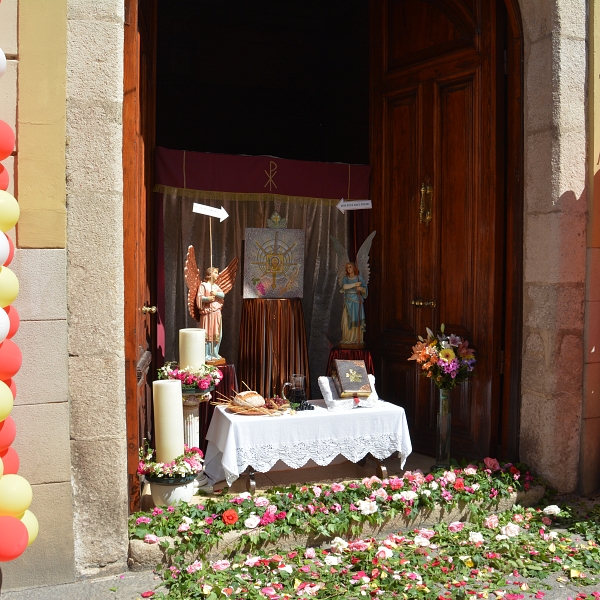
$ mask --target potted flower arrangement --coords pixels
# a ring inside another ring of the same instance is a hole
[[[144,440],[144,444],[139,450],[138,476],[143,477],[151,486],[151,493],[155,505],[170,505],[177,501],[190,501],[193,494],[194,487],[193,482],[203,470],[203,453],[199,448],[184,446],[184,453],[169,463],[156,462],[155,451]]]
[[[437,423],[436,458],[436,467],[448,467],[450,463],[450,438],[451,426],[450,391],[458,385],[468,380],[473,374],[475,362],[475,350],[469,347],[469,342],[454,334],[446,335],[444,323],[440,327],[440,332],[437,336],[427,327],[427,340],[419,336],[419,342],[412,348],[413,354],[408,360],[414,360],[421,365],[421,375],[431,379],[440,391],[440,398]]]
[[[204,364],[196,368],[189,367],[181,368],[173,361],[164,365],[158,372],[158,379],[163,379],[180,380],[184,391],[191,391],[202,394],[212,391],[220,383],[223,378],[223,373],[215,366]]]

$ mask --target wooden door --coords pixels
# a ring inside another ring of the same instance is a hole
[[[466,337],[477,350],[476,377],[452,393],[452,456],[482,457],[497,451],[501,387],[501,359],[503,347],[504,231],[505,193],[503,131],[505,113],[498,85],[503,76],[504,48],[499,44],[502,15],[494,1],[484,0],[375,0],[371,3],[372,51],[372,134],[373,192],[372,228],[377,230],[371,261],[372,271],[368,325],[369,341],[378,365],[378,390],[381,396],[406,408],[414,450],[433,455],[438,394],[429,380],[420,376],[416,363],[407,361],[418,335],[425,335],[426,326],[436,331],[443,322],[447,332]],[[420,222],[421,187],[428,179],[432,186],[431,222]]]
[[[131,511],[140,510],[140,490],[137,476],[138,450],[144,439],[152,439],[151,386],[156,335],[156,313],[149,310],[156,305],[155,279],[152,192],[153,169],[152,157],[154,142],[156,4],[155,0],[125,0],[124,100],[123,104],[124,238],[125,276],[125,344],[129,497]]]

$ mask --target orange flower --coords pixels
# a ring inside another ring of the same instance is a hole
[[[223,512],[222,518],[223,522],[227,525],[233,525],[238,521],[239,517],[237,511],[233,509],[229,509]]]

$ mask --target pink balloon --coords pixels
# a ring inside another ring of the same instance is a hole
[[[20,323],[20,317],[17,310],[13,305],[6,306],[4,309],[7,314],[9,318],[10,324],[9,333],[8,331],[7,340],[13,337],[17,331],[19,327]]]
[[[16,434],[16,426],[14,420],[9,415],[6,419],[0,422],[0,452],[1,452],[9,448],[14,441]]]
[[[22,354],[18,346],[11,339],[6,339],[4,342],[0,343],[0,379],[4,380],[12,378],[20,369],[22,362]]]
[[[5,159],[10,156],[14,149],[15,143],[15,136],[14,132],[10,126],[4,121],[0,120],[0,161]]]
[[[9,185],[10,181],[9,175],[7,170],[4,166],[0,164],[0,190],[6,191]]]
[[[24,523],[15,517],[9,516],[0,516],[0,562],[7,562],[15,559],[23,553],[27,547],[29,536],[28,531]]]
[[[20,466],[20,460],[18,455],[15,449],[11,446],[6,449],[0,451],[0,459],[3,463],[4,469],[4,475],[11,474],[17,474]]]
[[[2,266],[9,266],[13,259],[15,250],[14,245],[14,244],[11,238],[7,235],[7,239],[9,244],[9,252],[8,257],[5,262]]]

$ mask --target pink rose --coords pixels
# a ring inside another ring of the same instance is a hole
[[[484,461],[485,466],[493,472],[500,470],[500,465],[497,459],[486,457]]]
[[[483,522],[484,527],[491,529],[496,529],[499,525],[499,521],[497,515],[493,514],[485,518]]]
[[[155,544],[159,542],[159,538],[155,535],[153,534],[146,534],[144,538],[144,542],[148,544]]]
[[[464,473],[467,475],[476,475],[477,473],[477,466],[475,465],[470,464],[464,469]]]
[[[269,501],[266,497],[258,497],[254,499],[254,502],[255,506],[260,507],[264,507],[268,506],[270,502]]]
[[[430,539],[435,535],[435,531],[433,530],[423,529],[419,529],[417,532],[419,535],[429,540]]]
[[[551,525],[552,522],[550,518],[546,517],[543,517],[542,519],[542,523],[546,525]]]
[[[214,571],[221,571],[225,570],[229,568],[231,563],[227,560],[218,560],[211,565]]]
[[[314,494],[317,498],[321,496],[322,490],[320,487],[316,486],[315,485],[312,489],[312,490]]]
[[[314,559],[316,554],[314,548],[308,548],[305,550],[304,557],[307,559]]]
[[[190,525],[187,523],[181,523],[178,528],[178,532],[184,532],[189,530],[190,529]]]
[[[151,521],[151,519],[147,517],[141,516],[143,517],[138,517],[136,520],[136,524],[138,525],[143,523],[146,524],[150,523]]]
[[[453,533],[461,532],[464,527],[464,523],[460,522],[453,522],[448,525],[448,530]]]
[[[339,492],[343,492],[345,490],[345,486],[343,484],[339,483],[333,483],[331,486],[331,491],[335,493]]]

